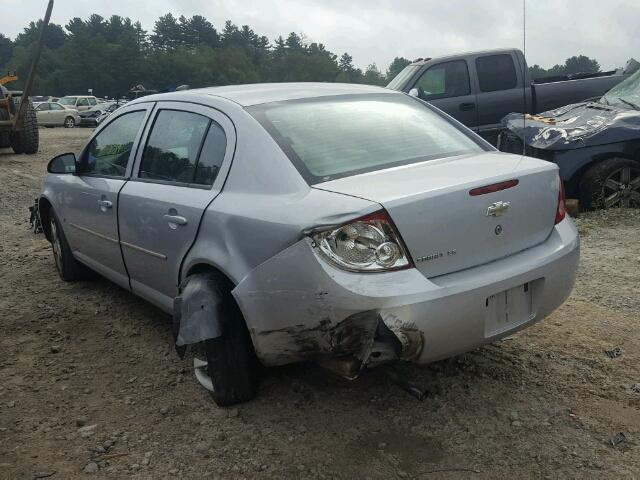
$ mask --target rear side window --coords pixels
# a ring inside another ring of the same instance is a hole
[[[127,113],[117,118],[96,135],[90,142],[81,166],[81,173],[100,176],[119,177],[124,177],[127,165],[135,139],[144,119],[146,113],[144,110]]]
[[[418,81],[415,86],[418,90],[420,97],[427,100],[462,96],[470,94],[470,86],[468,70],[466,61],[452,61],[433,66],[426,70]]]
[[[211,122],[208,118],[201,115],[189,112],[170,110],[161,110],[156,118],[143,154],[139,174],[139,178],[187,184],[196,183],[197,163],[203,143]],[[204,173],[205,167],[201,171],[201,178],[208,181],[211,176]]]
[[[197,165],[194,183],[204,185],[212,185],[221,167],[226,150],[226,136],[223,129],[217,123],[212,121],[203,146]]]
[[[511,89],[517,87],[517,78],[512,56],[508,54],[499,54],[475,58],[476,67],[479,83],[480,90],[483,92],[490,92]]]

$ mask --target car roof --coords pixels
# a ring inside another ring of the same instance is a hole
[[[204,100],[208,96],[222,97],[245,107],[266,103],[329,96],[367,94],[400,94],[399,92],[376,86],[356,84],[329,83],[299,82],[297,83],[270,83],[237,85],[218,87],[213,87],[150,95],[140,99],[144,101],[157,101],[181,98],[185,100],[192,99],[196,96]]]

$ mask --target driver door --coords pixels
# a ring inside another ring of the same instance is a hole
[[[151,104],[134,105],[120,114],[98,131],[85,147],[79,158],[76,174],[67,178],[69,183],[64,190],[64,198],[61,199],[64,231],[74,256],[87,265],[125,288],[129,288],[129,281],[120,250],[117,214],[119,193],[130,175],[132,159],[151,108]]]

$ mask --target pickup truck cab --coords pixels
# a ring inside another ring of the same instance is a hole
[[[405,68],[388,84],[387,88],[405,92],[429,102],[494,143],[501,128],[501,118],[512,112],[537,113],[602,95],[626,77],[621,71],[590,74],[582,74],[558,78],[531,80],[524,54],[519,49],[502,49],[458,54],[444,57],[417,60]]]

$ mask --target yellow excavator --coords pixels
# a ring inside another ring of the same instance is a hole
[[[10,91],[4,85],[19,79],[13,71],[0,78],[0,148],[11,147],[15,153],[35,154],[39,146],[39,134],[35,109],[29,98],[31,91],[35,74],[42,50],[46,30],[49,23],[53,6],[53,0],[49,0],[45,16],[42,23],[38,42],[35,47],[34,56],[29,73],[23,91]]]

